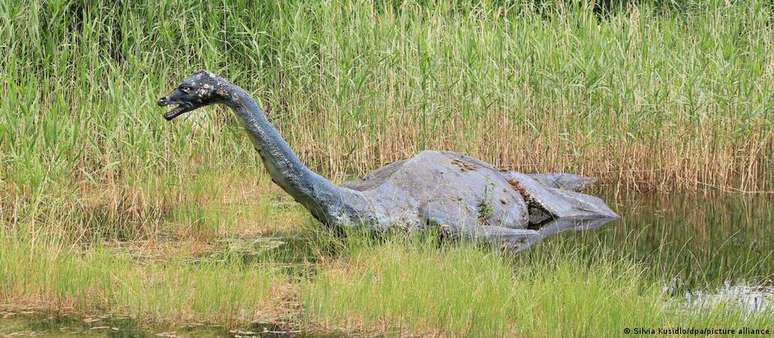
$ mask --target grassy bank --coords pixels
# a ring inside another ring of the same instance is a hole
[[[590,258],[561,245],[515,262],[496,253],[464,246],[440,248],[432,243],[395,241],[388,244],[355,251],[345,260],[331,264],[302,289],[302,298],[312,319],[330,327],[348,330],[362,328],[395,334],[415,333],[445,336],[526,336],[547,337],[620,336],[625,327],[737,327],[741,325],[765,327],[772,318],[772,313],[761,312],[749,317],[737,308],[721,304],[701,312],[685,312],[663,293],[663,284],[644,275],[642,267],[611,252],[598,251]]]
[[[619,335],[627,327],[765,327],[774,317],[774,313],[762,311],[749,316],[734,306],[719,304],[702,311],[686,311],[677,300],[669,298],[663,291],[664,281],[644,276],[642,267],[610,251],[598,250],[593,257],[587,257],[561,246],[519,259],[468,245],[440,245],[430,240],[397,238],[376,242],[356,236],[338,244],[337,254],[320,256],[321,263],[300,278],[277,257],[270,254],[247,263],[242,257],[217,255],[194,256],[184,245],[177,244],[176,254],[152,260],[131,256],[131,250],[107,246],[84,251],[77,249],[52,249],[51,245],[23,243],[5,238],[0,240],[0,298],[4,303],[92,315],[129,315],[148,325],[180,325],[194,323],[222,324],[229,328],[247,328],[251,322],[278,322],[297,330],[321,333],[328,332],[395,335],[516,336],[554,337],[559,336]]]
[[[186,323],[209,322],[230,325],[243,324],[253,320],[276,320],[294,309],[287,305],[290,289],[288,276],[282,274],[277,265],[263,263],[243,264],[239,257],[203,260],[186,252],[184,244],[172,255],[166,255],[153,259],[133,257],[129,250],[112,247],[100,247],[84,250],[74,247],[58,246],[54,243],[33,243],[2,238],[0,242],[0,303],[23,307],[40,308],[56,312],[105,315],[110,314],[130,315],[144,323]],[[153,248],[141,248],[146,255]]]

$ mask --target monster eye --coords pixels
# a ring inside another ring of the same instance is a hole
[[[187,86],[180,86],[180,90],[184,92],[186,92],[186,93],[191,91],[191,87]]]

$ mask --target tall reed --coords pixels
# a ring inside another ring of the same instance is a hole
[[[83,236],[135,238],[158,232],[163,223],[194,203],[207,204],[210,192],[195,187],[217,175],[231,176],[242,186],[266,180],[256,155],[231,115],[222,108],[208,108],[172,124],[164,122],[154,100],[196,68],[207,68],[235,81],[256,96],[291,145],[312,168],[339,181],[427,148],[446,149],[468,153],[501,167],[525,171],[568,171],[600,177],[603,183],[626,189],[689,189],[758,192],[774,190],[772,171],[774,148],[772,98],[772,4],[760,1],[727,5],[724,1],[684,2],[685,6],[670,7],[645,1],[601,15],[579,2],[390,1],[373,4],[355,1],[312,2],[178,1],[171,3],[56,0],[0,3],[0,90],[0,211],[4,227],[34,234],[57,223],[78,231],[62,231]]]

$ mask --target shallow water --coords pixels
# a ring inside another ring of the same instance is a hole
[[[640,194],[605,197],[622,216],[621,220],[595,231],[586,233],[580,244],[585,245],[585,241],[602,241],[607,247],[632,257],[640,262],[656,275],[680,280],[683,284],[696,286],[748,282],[754,284],[771,284],[774,279],[774,196],[768,195],[745,196],[741,195],[684,195],[672,193],[646,195]]]
[[[699,309],[709,304],[725,302],[749,312],[774,310],[774,195],[715,195],[670,193],[652,194],[617,194],[609,192],[601,195],[622,218],[598,229],[578,232],[568,231],[546,241],[542,246],[565,245],[569,242],[571,247],[591,255],[601,247],[634,260],[642,266],[645,275],[656,279],[669,281],[663,288],[675,301],[690,308]]]
[[[205,338],[214,337],[270,337],[311,336],[297,331],[285,329],[273,324],[257,323],[241,330],[237,329],[228,330],[221,326],[205,325],[188,325],[176,327],[150,327],[146,325],[140,325],[137,321],[127,317],[105,316],[85,316],[58,313],[42,312],[31,310],[19,310],[8,308],[3,308],[0,304],[0,337],[137,337],[201,337]]]

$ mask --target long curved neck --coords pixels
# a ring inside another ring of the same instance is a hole
[[[298,202],[305,206],[318,220],[328,224],[332,223],[336,224],[353,221],[353,215],[348,215],[347,199],[354,193],[348,189],[339,188],[327,179],[317,174],[305,166],[268,120],[265,114],[245,91],[234,85],[231,91],[231,99],[225,103],[232,108],[249,134],[259,154],[273,181],[289,194]]]

